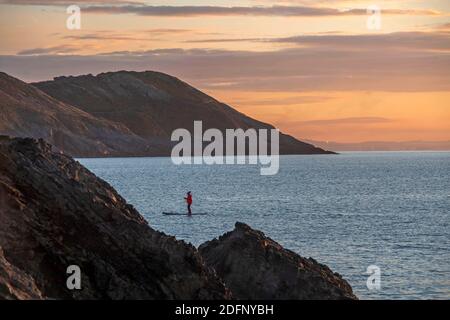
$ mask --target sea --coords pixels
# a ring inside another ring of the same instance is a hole
[[[450,299],[450,152],[346,152],[336,155],[297,155],[281,156],[278,175],[261,176],[259,165],[176,165],[168,158],[93,158],[77,160],[111,185],[148,220],[150,226],[196,246],[232,230],[237,221],[246,223],[262,232],[285,247],[305,257],[312,257],[343,276],[360,299]],[[186,213],[185,194],[191,190],[193,197],[193,213],[208,213],[196,216],[165,216],[162,212]]]

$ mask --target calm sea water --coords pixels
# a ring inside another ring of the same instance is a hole
[[[174,166],[169,158],[128,158],[80,159],[81,163],[115,187],[122,196],[142,213],[152,227],[197,245],[232,230],[236,221],[241,221],[249,224],[300,255],[313,258],[327,265],[347,279],[361,299],[450,299],[450,152],[362,152],[320,156],[282,156],[279,174],[272,176],[260,176],[258,166],[226,165],[217,166],[195,165]],[[194,200],[193,211],[210,213],[206,216],[163,216],[162,211],[185,212],[184,196],[187,190],[192,190]],[[377,265],[381,271],[381,290],[367,290],[368,265]]]

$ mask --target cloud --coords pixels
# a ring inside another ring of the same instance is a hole
[[[138,1],[116,0],[118,1],[110,0],[75,0],[77,1],[69,0],[0,0],[0,4],[23,5],[47,6],[67,6],[75,4],[96,5],[119,5],[124,4],[135,5],[142,4],[142,1]]]
[[[175,34],[190,33],[194,31],[190,29],[186,29],[168,28],[155,28],[153,29],[148,29],[143,31],[146,32],[147,32],[159,34]]]
[[[365,50],[382,49],[406,49],[429,50],[450,50],[450,34],[447,32],[395,32],[397,33],[383,34],[345,35],[340,34],[336,35],[304,35],[284,38],[272,39],[268,39],[267,41],[283,43],[289,43],[306,46],[325,47]]]
[[[434,27],[438,30],[450,31],[450,22],[448,23],[440,24]]]
[[[195,43],[209,43],[232,42],[265,42],[295,44],[304,47],[315,47],[364,51],[383,48],[388,49],[398,49],[427,50],[450,50],[450,34],[444,29],[446,25],[441,25],[438,32],[399,32],[387,34],[376,34],[346,35],[335,32],[330,34],[322,33],[317,34],[278,38],[218,38],[188,40],[184,42]]]
[[[342,34],[337,32],[329,33],[319,33],[308,35],[303,35],[290,37],[274,38],[213,38],[186,40],[187,43],[210,43],[243,42],[278,43],[293,44],[302,47],[310,47],[335,50],[353,50],[362,51],[386,49],[393,50],[417,50],[421,51],[434,50],[450,51],[450,33],[445,29],[445,25],[441,25],[437,31],[433,32],[399,32],[387,34],[373,34],[351,35]]]
[[[370,124],[389,123],[393,122],[395,120],[381,117],[350,117],[348,118],[328,119],[324,119],[305,121],[299,121],[295,122],[296,124],[306,126],[310,125],[314,126],[319,125],[366,125]]]
[[[75,47],[70,46],[66,46],[62,45],[63,46],[57,46],[41,48],[34,48],[20,51],[16,55],[22,56],[43,55],[55,54],[53,55],[61,54],[65,54],[77,52],[80,49]]]
[[[137,30],[131,32],[125,33],[121,32],[107,31],[103,30],[90,33],[79,34],[65,35],[62,36],[63,39],[80,40],[110,40],[129,41],[162,40],[167,40],[167,38],[161,36],[173,35],[172,36],[176,35],[197,34],[212,34],[210,33],[201,33],[194,30],[186,29],[178,29],[174,28],[172,29],[168,28],[164,29],[160,28],[153,28],[155,29]],[[62,35],[61,33],[56,35]]]
[[[213,39],[201,39],[187,40],[183,42],[190,43],[215,43],[234,42],[263,42],[270,41],[270,40],[262,38],[217,38]]]
[[[93,5],[82,8],[84,12],[110,14],[133,14],[147,16],[164,16],[181,17],[204,16],[288,16],[296,17],[300,16],[309,17],[334,16],[367,15],[367,8],[362,8],[340,9],[333,8],[306,6],[247,6],[249,7],[239,6],[226,7],[218,6],[161,6],[139,5],[123,5],[119,6],[101,5]],[[385,9],[382,14],[397,15],[439,15],[439,11],[423,9]]]
[[[150,38],[147,38],[137,37],[133,35],[121,34],[111,34],[87,33],[89,34],[75,35],[70,35],[62,37],[65,39],[78,40],[112,40],[127,41],[134,40],[132,41],[143,40],[150,40]],[[154,40],[154,38],[151,39]]]
[[[121,0],[117,1],[105,0],[80,0],[75,2],[82,7],[83,12],[105,14],[131,14],[147,16],[191,17],[196,16],[274,16],[297,17],[301,16],[306,17],[337,16],[367,15],[367,8],[350,8],[342,9],[319,6],[272,5],[274,6],[167,6],[147,5],[141,1],[131,1]],[[75,3],[69,0],[0,0],[0,4],[25,5],[56,6],[67,6]],[[386,9],[381,12],[386,15],[440,15],[441,13],[435,10],[427,9]]]
[[[292,97],[278,98],[272,99],[274,98],[268,98],[261,100],[256,99],[246,100],[233,100],[229,101],[231,105],[236,105],[241,107],[244,106],[267,106],[284,105],[282,106],[293,105],[308,104],[319,103],[327,101],[334,98],[330,96],[294,96]]]
[[[0,56],[0,69],[25,80],[35,81],[62,75],[92,73],[125,69],[138,71],[153,70],[164,72],[177,76],[203,89],[217,89],[218,83],[221,90],[276,91],[288,91],[292,92],[342,90],[422,91],[450,91],[450,55],[448,50],[449,36],[438,33],[400,33],[381,35],[374,37],[358,35],[352,36],[345,35],[307,37],[308,45],[274,51],[261,52],[194,49],[186,50],[178,48],[152,50],[107,52],[100,54],[87,56],[77,55],[52,55],[52,51],[59,51],[65,48],[47,48],[22,51],[20,56]],[[366,37],[372,39],[371,45],[358,45],[359,41],[365,42]],[[33,56],[22,56],[27,53]]]

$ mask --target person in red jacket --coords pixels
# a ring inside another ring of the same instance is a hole
[[[190,215],[192,214],[191,210],[192,200],[192,196],[190,191],[188,192],[187,193],[187,197],[183,198],[185,199],[187,203],[188,213]]]

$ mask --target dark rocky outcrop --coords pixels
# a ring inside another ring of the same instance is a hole
[[[52,152],[50,145],[41,140],[2,137],[0,139],[0,299],[200,299],[223,299],[231,296],[212,269],[207,267],[194,247],[150,228],[144,218],[111,187],[68,156]],[[72,264],[79,265],[82,273],[82,290],[67,290],[66,285],[66,268]]]
[[[246,225],[237,222],[235,230],[215,240],[203,244],[198,250],[190,245],[152,229],[140,214],[119,195],[114,189],[71,158],[61,153],[52,152],[51,146],[42,140],[15,138],[0,136],[0,299],[228,299],[232,297],[240,299],[355,299],[351,288],[347,282],[328,268],[311,259],[305,259],[290,251]],[[66,286],[68,265],[78,265],[81,269],[81,290],[69,290]]]
[[[150,71],[142,72],[120,71],[103,73],[95,76],[90,75],[63,77],[58,77],[51,81],[40,82],[32,84],[54,98],[65,103],[76,107],[96,117],[123,124],[134,133],[162,149],[166,148],[166,155],[170,154],[171,147],[170,136],[174,129],[184,128],[193,133],[193,124],[195,120],[202,120],[204,130],[211,128],[216,128],[220,130],[241,128],[245,130],[250,128],[259,129],[274,129],[272,125],[253,119],[176,78],[163,73]],[[280,154],[316,154],[331,153],[307,143],[302,142],[288,135],[280,133]]]
[[[232,232],[227,233],[219,238],[200,245],[199,250],[208,265],[214,268],[224,281],[227,287],[233,292],[233,296],[238,299],[357,299],[353,293],[350,285],[338,274],[331,271],[328,267],[317,262],[313,258],[306,259],[291,251],[285,249],[280,245],[260,232],[255,230],[244,224],[238,222]]]

